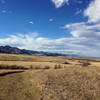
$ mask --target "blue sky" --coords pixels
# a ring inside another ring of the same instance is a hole
[[[90,56],[100,56],[99,50],[100,48],[100,12],[99,7],[100,1],[98,0],[0,0],[0,45],[7,45],[16,46],[23,49],[23,48],[33,50],[39,50],[53,52],[57,52],[70,54],[74,54]]]
[[[68,35],[69,37],[69,33],[66,34],[66,31],[59,28],[61,26],[65,25],[67,23],[75,22],[85,20],[80,16],[82,15],[76,15],[76,12],[81,9],[83,10],[87,3],[86,0],[81,1],[84,3],[80,4],[79,3],[74,1],[71,5],[68,6],[66,5],[58,9],[55,8],[54,5],[51,0],[9,0],[5,0],[5,4],[4,2],[3,5],[1,1],[0,7],[1,11],[0,18],[0,33],[4,35],[9,34],[20,32],[24,34],[28,32],[33,32],[35,31],[41,33],[41,36],[51,37],[52,38],[56,38],[63,37]],[[53,21],[51,22],[48,20],[53,19]]]

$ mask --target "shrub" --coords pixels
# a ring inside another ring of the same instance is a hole
[[[43,69],[38,65],[33,68],[35,69]]]
[[[70,64],[70,63],[66,61],[62,64]]]
[[[0,69],[13,69],[11,70],[16,69],[21,69],[26,70],[30,68],[26,68],[23,66],[11,65],[0,65]]]
[[[54,69],[61,69],[62,68],[60,64],[58,66],[57,63],[54,67]]]
[[[46,69],[50,69],[50,67],[51,66],[47,65],[43,68]]]
[[[92,64],[90,62],[86,60],[87,61],[78,61],[81,63],[82,67],[86,67]]]
[[[33,67],[34,66],[30,65],[30,69],[33,69]]]

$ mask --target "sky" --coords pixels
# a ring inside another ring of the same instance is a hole
[[[39,51],[58,52],[56,53],[74,54],[84,56],[89,56],[100,57],[100,51],[99,53],[100,47],[100,0],[0,0],[0,45],[8,45],[16,47],[23,49],[35,50]]]

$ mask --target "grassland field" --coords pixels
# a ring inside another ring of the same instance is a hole
[[[0,100],[100,100],[100,61],[84,59],[84,60],[77,58],[79,59],[62,57],[40,56],[19,55],[9,54],[0,54]]]

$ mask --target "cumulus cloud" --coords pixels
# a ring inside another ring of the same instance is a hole
[[[69,0],[51,0],[55,5],[56,8],[62,7],[65,3],[69,4],[68,3]]]
[[[79,37],[92,38],[100,39],[100,23],[96,24],[89,24],[85,22],[78,22],[80,23],[76,23],[68,24],[63,27],[64,29],[68,29],[74,38],[75,37]]]
[[[74,23],[67,24],[62,27],[64,29],[65,29],[70,32],[71,36],[71,38],[70,36],[68,41],[68,37],[66,43],[68,43],[72,46],[68,48],[71,48],[69,49],[75,50],[75,49],[79,51],[80,51],[81,54],[89,56],[99,56],[100,58],[100,51],[99,53],[100,45],[100,5],[99,7],[100,3],[100,0],[94,0],[92,1],[91,1],[89,5],[84,11],[84,12],[81,11],[81,9],[78,13],[77,11],[76,14],[83,13],[83,15],[86,17],[88,17],[88,20],[86,21]]]
[[[84,15],[88,17],[90,23],[91,22],[95,22],[93,23],[100,21],[100,0],[93,0],[89,5],[85,11],[84,10]]]
[[[96,56],[100,57],[100,24],[99,19],[100,21],[99,4],[98,6],[100,0],[95,0],[93,1],[92,1],[84,12],[84,16],[88,16],[88,21],[86,22],[79,22],[75,23],[67,24],[63,26],[63,29],[69,30],[69,31],[71,35],[70,37],[63,38],[63,37],[55,39],[53,39],[45,37],[39,36],[39,33],[34,33],[36,32],[24,34],[19,33],[7,36],[8,37],[0,38],[0,45],[9,45],[18,47],[22,49],[27,49],[31,50],[44,51],[54,52],[70,54],[74,54],[90,56]],[[52,0],[52,1],[55,5],[56,8],[62,7],[66,2],[67,4],[69,0]],[[81,10],[78,12],[76,13],[81,13]],[[49,21],[52,21],[52,19],[49,19]],[[94,22],[92,23],[87,23],[89,22]],[[96,23],[97,21],[98,23]]]
[[[93,39],[95,38],[95,40],[98,39],[100,39],[100,5],[99,7],[100,3],[100,0],[93,0],[85,10],[83,13],[84,13],[84,16],[88,16],[88,20],[85,22],[80,22],[68,24],[67,24],[62,28],[69,30],[72,36],[78,38],[83,38],[81,37]]]
[[[92,0],[88,7],[84,10],[84,16],[88,17],[88,22],[92,22],[95,23],[99,21],[100,23],[100,0]],[[55,5],[56,8],[62,7],[63,5],[67,3],[68,4],[69,4],[69,0],[51,0]],[[83,2],[79,0],[74,0],[76,1],[73,0],[73,2],[79,3],[82,4]],[[75,13],[76,15],[81,13],[82,11],[83,10],[79,10]]]
[[[20,34],[19,33],[17,34],[11,35],[4,38],[0,38],[0,45],[7,45],[16,46],[23,49],[38,50],[48,50],[46,51],[50,50],[53,51],[51,50],[57,51],[57,47],[58,48],[60,49],[58,50],[59,52],[61,48],[59,47],[63,47],[62,50],[64,47],[63,46],[65,45],[66,38],[51,39],[44,37],[38,36],[38,34],[36,33],[24,34],[26,35]]]
[[[41,51],[56,52],[60,53],[73,54],[82,55],[93,56],[100,56],[100,53],[98,49],[100,49],[100,40],[96,40],[96,39],[93,40],[89,38],[79,37],[72,37],[74,36],[65,38],[61,37],[63,38],[52,39],[44,37],[39,36],[38,33],[34,33],[22,34],[18,33],[16,34],[10,35],[6,37],[2,38],[0,38],[0,45],[9,45],[18,47],[22,49],[26,49],[33,50]],[[90,51],[92,52],[87,52]],[[97,55],[96,54],[97,52]]]

